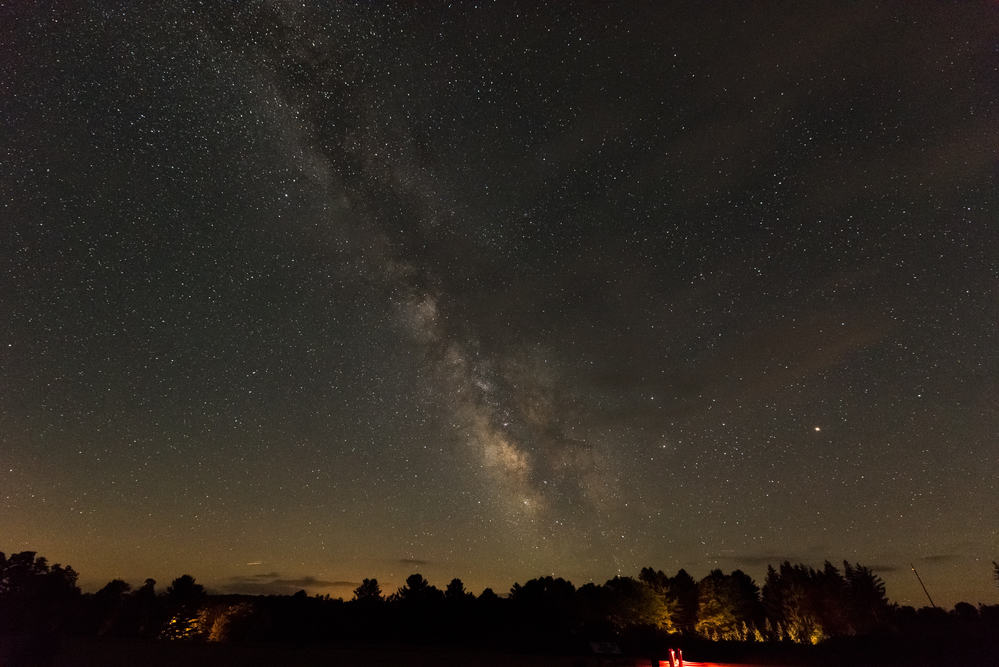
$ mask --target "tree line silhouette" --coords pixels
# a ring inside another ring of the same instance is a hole
[[[136,589],[116,578],[93,594],[82,594],[77,585],[77,574],[71,567],[51,564],[27,550],[7,557],[0,551],[0,636],[23,655],[37,655],[53,648],[53,638],[66,635],[100,638],[226,642],[366,640],[504,646],[525,650],[577,650],[588,641],[613,641],[638,652],[681,642],[737,642],[761,644],[816,644],[844,638],[885,637],[925,638],[955,632],[969,637],[994,636],[999,628],[999,605],[975,607],[961,602],[950,612],[934,608],[899,607],[888,600],[882,579],[865,566],[844,562],[841,569],[827,561],[821,569],[785,562],[768,568],[762,587],[740,569],[727,573],[717,569],[697,581],[683,569],[672,575],[646,567],[635,577],[617,576],[602,584],[588,583],[579,587],[560,577],[545,576],[514,584],[504,597],[487,588],[477,596],[467,591],[461,579],[452,579],[442,591],[419,574],[412,574],[395,592],[385,594],[376,578],[362,580],[349,601],[300,592],[289,596],[211,595],[187,573],[177,578],[161,593],[152,578]],[[999,565],[993,567],[999,584]]]

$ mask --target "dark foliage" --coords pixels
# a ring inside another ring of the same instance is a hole
[[[697,583],[682,569],[674,577],[647,567],[636,577],[615,577],[601,585],[589,583],[579,588],[561,578],[546,576],[514,584],[505,598],[486,588],[478,597],[469,593],[460,579],[452,579],[442,592],[420,574],[409,575],[404,585],[386,599],[376,579],[365,579],[348,602],[299,592],[291,596],[210,595],[188,574],[177,578],[159,595],[151,578],[134,591],[126,581],[114,579],[94,594],[80,596],[74,571],[25,552],[7,558],[0,554],[0,639],[6,638],[0,664],[45,664],[67,633],[107,640],[171,640],[238,643],[284,642],[296,645],[341,641],[398,642],[537,652],[582,652],[593,642],[610,642],[635,655],[654,655],[671,646],[690,646],[703,655],[727,656],[725,645],[746,647],[822,643],[815,654],[878,655],[890,665],[892,647],[904,646],[897,654],[919,665],[918,646],[927,656],[952,652],[970,665],[991,652],[999,626],[999,608],[958,603],[953,610],[897,608],[887,602],[883,582],[865,566],[844,562],[841,570],[827,562],[821,570],[785,562],[769,569],[762,591],[745,572],[714,570]]]
[[[80,592],[76,585],[78,575],[70,566],[50,565],[44,557],[36,557],[36,552],[27,551],[13,554],[8,558],[0,551],[0,638],[8,638],[0,643],[0,664],[44,664],[56,649],[59,637],[67,630],[77,611]]]
[[[769,566],[762,594],[762,600],[768,622],[767,629],[770,639],[814,644],[830,637],[878,634],[890,628],[892,607],[887,598],[883,581],[866,567],[845,562],[843,574],[828,561],[821,571],[802,565],[793,565],[786,561],[777,570]]]
[[[354,590],[354,600],[366,604],[379,603],[383,602],[382,592],[377,579],[373,578],[369,579],[365,578],[360,586]]]

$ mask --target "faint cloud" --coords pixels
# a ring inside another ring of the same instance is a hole
[[[359,582],[344,580],[327,580],[308,575],[299,577],[292,577],[282,576],[278,571],[251,575],[237,575],[229,578],[218,587],[225,593],[239,593],[263,595],[288,595],[303,589],[310,592],[317,591],[328,591],[332,589],[352,589],[358,586]]]
[[[892,573],[902,570],[903,568],[895,565],[879,564],[869,565],[868,567],[870,570],[875,572]]]
[[[399,563],[404,565],[423,566],[429,565],[431,563],[429,561],[420,559],[412,558],[399,558]]]
[[[917,559],[918,561],[930,563],[943,563],[961,560],[965,557],[960,554],[940,554],[936,555],[923,556]]]
[[[777,566],[785,561],[798,562],[802,560],[799,556],[789,555],[760,554],[760,555],[716,555],[713,560],[718,561],[722,561],[737,565],[743,565],[749,567],[761,567],[771,565]]]

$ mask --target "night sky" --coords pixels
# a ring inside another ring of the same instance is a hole
[[[475,592],[551,573],[581,584],[652,567],[668,572],[744,569],[761,583],[767,562],[861,562],[882,575],[894,602],[927,604],[908,566],[914,562],[937,604],[998,602],[991,563],[999,554],[999,6],[992,2],[732,3],[302,3],[262,2],[2,3],[0,22],[0,551],[29,550],[76,568],[87,591],[114,577],[165,584],[186,571],[213,591],[349,593],[363,577],[377,577],[388,593],[417,571],[440,587],[458,576]]]

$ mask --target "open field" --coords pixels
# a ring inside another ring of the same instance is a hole
[[[10,638],[0,638],[0,666],[11,667],[22,665],[33,667],[164,667],[180,665],[184,667],[269,667],[279,665],[285,667],[335,666],[340,667],[439,667],[452,665],[486,667],[655,667],[665,655],[625,656],[569,655],[550,653],[530,653],[451,646],[424,646],[397,644],[334,643],[299,646],[275,643],[245,644],[220,644],[185,642],[153,642],[129,640],[101,640],[70,638],[30,650],[12,645]],[[768,646],[689,647],[685,667],[790,667],[931,666],[993,667],[999,663],[996,645],[973,644],[960,646],[866,645],[855,644],[847,646],[794,647]],[[12,647],[21,659],[10,660]]]
[[[222,644],[76,639],[69,639],[43,647],[37,652],[19,646],[20,660],[0,660],[3,667],[17,667],[21,665],[63,667],[163,667],[182,665],[186,667],[269,667],[279,665],[283,667],[305,667],[334,665],[340,667],[437,667],[455,665],[473,665],[479,667],[657,667],[659,656],[631,656],[532,654],[442,646],[380,645],[364,644],[329,644],[302,646],[282,644]],[[686,661],[686,667],[741,667],[784,664],[758,661],[747,663]],[[0,657],[10,656],[9,652],[1,651]],[[47,651],[49,656],[39,655]]]
[[[226,645],[172,642],[168,643],[124,642],[67,641],[49,664],[55,667],[161,667],[180,665],[185,667],[266,666],[302,667],[320,665],[334,665],[344,667],[393,667],[403,665],[410,667],[437,667],[451,665],[474,665],[482,667],[505,667],[515,665],[530,667],[629,667],[653,664],[651,660],[615,657],[536,655],[481,651],[447,647],[436,647],[315,645],[300,647],[284,645]]]

